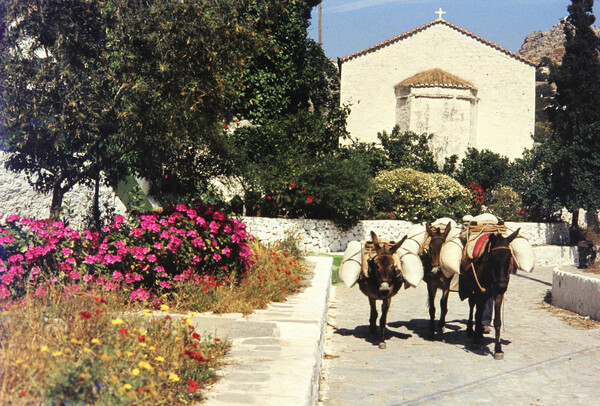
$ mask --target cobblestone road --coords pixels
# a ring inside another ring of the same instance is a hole
[[[416,288],[403,290],[393,299],[388,319],[387,349],[381,350],[369,336],[368,327],[369,308],[367,299],[356,286],[351,289],[341,286],[332,289],[332,295],[319,403],[326,406],[373,405],[449,405],[481,405],[490,404],[513,405],[600,405],[600,328],[583,329],[567,321],[542,302],[551,287],[553,268],[545,267],[528,274],[520,272],[511,277],[504,308],[504,328],[502,334],[505,359],[497,362],[493,357],[493,334],[485,337],[483,346],[473,346],[465,334],[468,304],[460,301],[456,293],[450,293],[447,331],[433,341],[426,340],[428,313],[426,302],[427,291],[424,282]],[[439,292],[436,301],[439,316]]]

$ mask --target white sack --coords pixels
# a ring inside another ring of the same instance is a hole
[[[525,237],[517,236],[510,244],[513,256],[518,269],[527,272],[532,272],[535,267],[536,259],[534,251],[530,243]]]
[[[406,240],[401,245],[397,252],[400,258],[402,274],[405,280],[410,286],[415,287],[418,285],[423,278],[424,274],[422,263],[418,255],[417,255],[426,238],[426,226],[419,224],[414,224],[408,231]]]
[[[339,275],[346,287],[350,288],[357,282],[362,266],[362,244],[358,241],[350,241],[347,246],[340,266]]]
[[[457,227],[452,227],[440,252],[440,266],[444,275],[447,277],[460,273],[460,267],[464,246],[460,238],[461,227],[455,226]]]

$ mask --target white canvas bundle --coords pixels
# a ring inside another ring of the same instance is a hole
[[[529,241],[525,237],[517,236],[510,244],[512,254],[518,269],[527,272],[531,272],[535,269],[536,257],[532,247]]]
[[[344,253],[339,272],[340,278],[348,289],[352,287],[357,281],[362,268],[362,244],[358,241],[350,241]]]
[[[419,224],[414,224],[408,231],[406,240],[401,245],[397,252],[400,258],[402,273],[405,280],[410,286],[415,287],[418,285],[423,278],[424,274],[422,263],[418,255],[419,250],[424,243],[426,238],[426,226]]]
[[[460,267],[464,246],[461,240],[460,235],[462,228],[458,226],[452,227],[440,252],[440,266],[444,275],[447,277],[460,273]]]

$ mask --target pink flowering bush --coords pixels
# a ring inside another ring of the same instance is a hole
[[[46,284],[59,281],[68,283],[100,286],[109,291],[124,289],[130,292],[129,297],[131,301],[147,301],[154,295],[169,291],[175,283],[189,283],[203,287],[208,282],[221,284],[220,280],[234,281],[247,271],[251,263],[251,253],[248,242],[254,238],[246,232],[245,223],[229,217],[214,206],[198,203],[192,206],[180,205],[163,210],[139,214],[132,223],[126,223],[124,216],[117,216],[112,224],[105,226],[102,232],[76,231],[60,222],[27,219],[14,215],[8,217],[4,226],[0,226],[0,299],[21,297],[26,294],[43,295]]]

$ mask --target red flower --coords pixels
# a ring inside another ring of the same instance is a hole
[[[201,336],[197,333],[195,331],[192,335],[193,338],[199,340]]]
[[[195,390],[199,389],[199,387],[198,382],[193,380],[189,380],[188,383],[188,391],[191,392],[195,391]]]
[[[220,338],[214,338],[215,343],[216,342],[219,342],[220,340]]]
[[[313,196],[308,196],[306,199],[306,200],[309,204],[312,203],[313,203]]]
[[[295,183],[291,183],[290,186],[291,189],[295,189],[296,188],[296,184]]]
[[[103,311],[99,309],[96,310],[96,315],[99,316],[103,313]]]
[[[92,318],[93,314],[87,311],[83,311],[81,312],[80,313],[80,317],[84,319],[88,319]]]
[[[124,334],[126,336],[128,336],[128,330],[125,328],[121,328],[117,331],[119,331],[119,333]]]
[[[268,200],[272,200],[272,197],[271,196],[267,196],[267,197]]]
[[[138,339],[140,342],[144,342],[146,338],[144,337],[146,336],[141,335],[143,336],[139,336]]]

